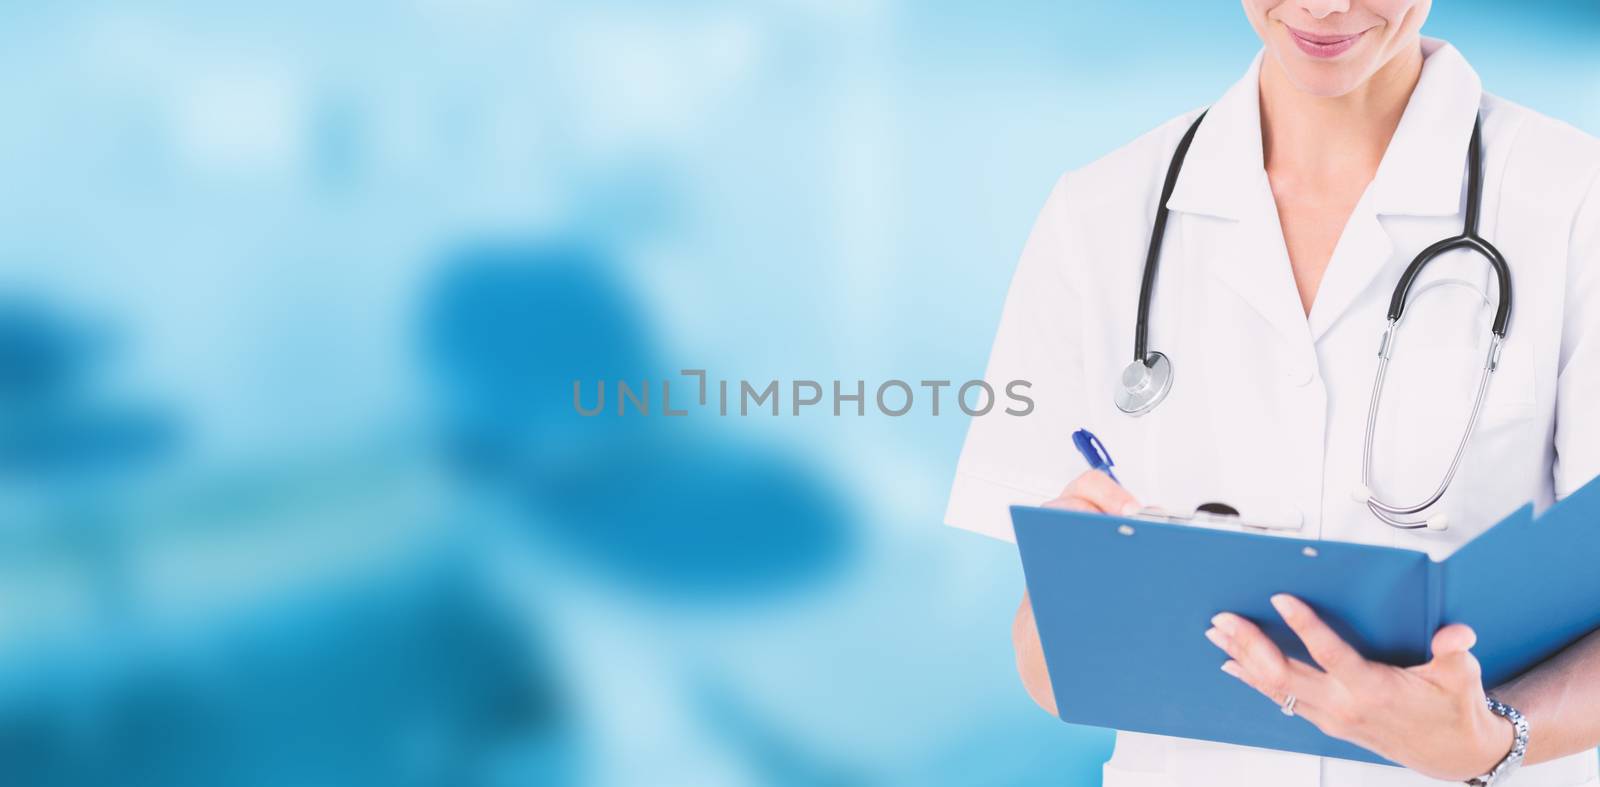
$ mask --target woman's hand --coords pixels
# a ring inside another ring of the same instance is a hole
[[[1043,507],[1126,515],[1136,514],[1142,506],[1127,490],[1102,471],[1092,470],[1083,473],[1071,481],[1056,498],[1044,503]]]
[[[1019,675],[1026,690],[1035,703],[1053,715],[1059,716],[1029,598],[1025,592],[1013,623],[1012,634]],[[1090,470],[1070,482],[1057,498],[1045,503],[1044,507],[1126,514],[1136,512],[1141,506],[1134,497],[1102,471]]]
[[[1228,611],[1215,616],[1206,636],[1230,657],[1221,668],[1281,705],[1292,695],[1297,699],[1293,710],[1325,733],[1356,744],[1429,777],[1457,782],[1488,773],[1511,749],[1515,734],[1511,723],[1487,709],[1479,662],[1468,651],[1476,642],[1476,634],[1462,623],[1443,627],[1433,636],[1433,661],[1407,669],[1365,660],[1330,628],[1303,601],[1281,593],[1271,599],[1280,616],[1299,637],[1318,666],[1287,658],[1255,624]]]

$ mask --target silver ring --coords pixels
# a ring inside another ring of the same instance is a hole
[[[1297,699],[1294,695],[1290,694],[1280,707],[1281,712],[1287,716],[1295,716],[1295,707]]]

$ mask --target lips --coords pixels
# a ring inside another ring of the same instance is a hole
[[[1363,34],[1362,32],[1350,34],[1336,34],[1314,33],[1285,26],[1290,36],[1301,50],[1311,56],[1319,58],[1331,58],[1339,56],[1353,47]]]

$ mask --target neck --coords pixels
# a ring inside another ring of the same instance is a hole
[[[1273,56],[1264,57],[1260,77],[1260,97],[1264,160],[1268,173],[1294,171],[1314,179],[1360,171],[1369,179],[1376,171],[1421,74],[1423,59],[1420,42],[1387,61],[1363,86],[1343,95],[1330,97],[1311,95],[1292,85]]]

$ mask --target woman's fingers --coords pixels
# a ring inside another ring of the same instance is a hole
[[[1282,688],[1268,684],[1242,667],[1237,661],[1229,660],[1222,665],[1222,671],[1234,677],[1264,695],[1268,700],[1282,708],[1286,703],[1290,692]],[[1332,723],[1333,718],[1319,703],[1318,699],[1295,694],[1296,700],[1293,710],[1295,715],[1301,716],[1326,733],[1331,734],[1337,729]]]
[[[1288,688],[1274,683],[1245,669],[1238,661],[1230,659],[1221,666],[1222,671],[1238,679],[1259,692],[1275,704],[1283,706],[1290,695],[1296,696],[1296,711],[1304,710],[1311,703]]]
[[[1330,694],[1327,685],[1328,677],[1311,665],[1285,657],[1273,642],[1251,622],[1234,614],[1224,612],[1212,618],[1213,628],[1206,632],[1206,636],[1236,662],[1249,677],[1246,682],[1281,703],[1290,693],[1305,701],[1320,702]]]
[[[1089,500],[1100,511],[1110,513],[1123,513],[1131,509],[1135,511],[1141,506],[1136,498],[1123,487],[1102,471],[1092,470],[1080,475],[1068,488],[1076,487],[1076,494]]]
[[[1439,629],[1432,639],[1432,649],[1434,653],[1467,651],[1474,647],[1477,639],[1475,632],[1469,625],[1457,623],[1445,626]]]
[[[1321,620],[1309,606],[1295,597],[1287,594],[1277,594],[1270,599],[1272,604],[1286,623],[1301,640],[1316,663],[1325,671],[1347,684],[1357,684],[1366,679],[1371,665],[1353,648]]]
[[[1229,659],[1222,664],[1221,671],[1237,679],[1261,693],[1274,703],[1281,706],[1287,702],[1288,692],[1277,686],[1272,686],[1262,681],[1253,674],[1245,670],[1237,660]]]
[[[1090,500],[1064,491],[1061,496],[1041,504],[1044,507],[1075,511],[1098,512],[1099,510]]]
[[[1445,626],[1436,632],[1432,640],[1433,660],[1413,669],[1419,671],[1438,684],[1450,689],[1464,690],[1470,688],[1482,689],[1481,663],[1469,651],[1476,643],[1476,632],[1466,625],[1457,623]]]
[[[1045,503],[1046,507],[1093,511],[1105,513],[1128,515],[1137,512],[1141,506],[1134,496],[1103,472],[1092,469],[1080,475],[1069,484],[1056,499]]]
[[[1469,650],[1476,642],[1475,632],[1460,623],[1440,629],[1432,641],[1434,657],[1429,663],[1404,670],[1364,659],[1332,631],[1309,606],[1291,596],[1273,596],[1272,603],[1326,672],[1311,664],[1288,658],[1253,622],[1227,611],[1215,616],[1207,637],[1230,656],[1221,669],[1262,694],[1280,708],[1293,696],[1293,711],[1330,736],[1350,741],[1413,767],[1477,744],[1461,744],[1462,740],[1483,740],[1493,718],[1484,706],[1480,666]],[[1477,748],[1504,752],[1500,740],[1494,740]],[[1501,738],[1509,734],[1503,724],[1491,726]],[[1418,731],[1426,729],[1431,737],[1424,739]]]

